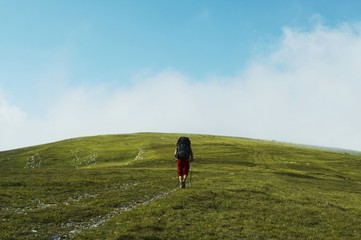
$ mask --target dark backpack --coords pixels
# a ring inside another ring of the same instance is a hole
[[[188,137],[180,137],[177,142],[176,149],[176,157],[181,160],[188,160],[191,154],[191,143]]]

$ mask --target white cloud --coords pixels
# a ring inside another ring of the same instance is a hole
[[[10,146],[15,145],[22,141],[21,137],[21,132],[23,129],[24,122],[26,118],[26,114],[20,109],[16,106],[8,103],[4,95],[0,93],[0,149],[5,149]]]
[[[361,71],[358,65],[361,61],[361,28],[359,24],[345,24],[336,28],[327,28],[320,25],[308,32],[286,28],[277,48],[270,54],[253,59],[242,73],[231,78],[215,77],[201,81],[194,81],[185,75],[174,70],[166,70],[154,75],[138,77],[132,86],[116,89],[105,87],[79,87],[69,91],[56,101],[47,113],[46,118],[39,119],[27,118],[28,125],[22,124],[28,145],[72,137],[109,133],[124,133],[144,131],[181,132],[230,135],[326,146],[347,148],[361,150],[360,140],[361,132],[361,114],[358,105],[361,101]],[[15,119],[21,119],[20,123],[24,122],[24,114],[10,106],[3,108]],[[3,145],[6,141],[2,139],[1,146],[10,147],[17,147],[15,139],[21,136],[15,133],[12,144]],[[37,136],[36,140],[28,136]]]
[[[5,129],[6,127],[19,125],[22,121],[25,115],[18,107],[11,105],[4,99],[6,98],[1,98],[1,95],[0,98],[0,126]]]
[[[248,70],[246,78],[254,90],[247,89],[247,92],[258,97],[263,97],[269,93],[269,110],[279,110],[271,114],[268,128],[277,131],[274,135],[268,134],[263,137],[305,143],[360,149],[359,140],[361,129],[358,123],[361,119],[361,113],[357,110],[361,97],[358,93],[361,89],[361,71],[358,65],[361,59],[361,25],[344,25],[334,29],[330,29],[320,26],[311,32],[303,32],[285,28],[283,38],[278,49],[260,61],[254,62]],[[257,94],[254,89],[263,89],[265,93]],[[261,134],[268,130],[264,129]],[[263,103],[259,100],[258,104]]]

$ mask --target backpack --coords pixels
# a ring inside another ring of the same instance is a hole
[[[191,143],[188,137],[180,137],[177,142],[176,149],[176,157],[181,160],[188,160],[191,154]]]

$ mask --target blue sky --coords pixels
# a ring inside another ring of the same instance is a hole
[[[36,144],[84,135],[149,131],[221,134],[357,149],[361,151],[361,146],[354,143],[361,135],[360,128],[355,128],[360,117],[349,105],[359,98],[352,92],[359,87],[358,66],[344,66],[338,59],[354,59],[359,52],[361,1],[300,1],[285,0],[265,1],[211,1],[170,1],[152,0],[94,1],[0,0],[0,132],[0,150]],[[189,112],[192,117],[183,124],[177,114],[171,112],[179,108]],[[346,81],[343,76],[344,71],[356,73]],[[189,99],[184,102],[175,100],[183,95]],[[302,105],[312,98],[317,104]],[[177,86],[187,92],[183,94],[175,90]],[[351,116],[354,121],[341,116]],[[311,67],[305,63],[315,62]],[[318,109],[310,110],[316,105]]]

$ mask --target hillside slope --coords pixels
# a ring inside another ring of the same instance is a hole
[[[124,135],[111,135],[79,138],[4,152],[0,152],[0,239],[361,239],[361,155],[314,149],[267,141],[206,135],[190,135],[196,159],[192,164],[188,187],[179,190],[176,174],[176,167],[173,158],[174,147],[179,134],[141,133]]]

